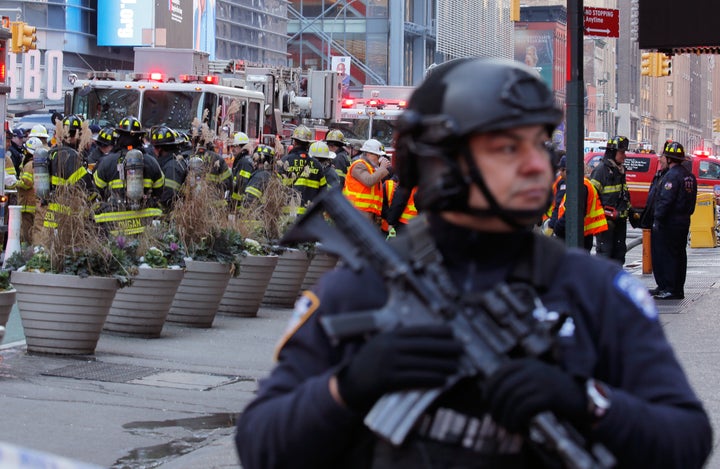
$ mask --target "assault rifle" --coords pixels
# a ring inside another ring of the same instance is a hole
[[[446,275],[439,275],[440,262],[429,262],[424,265],[406,260],[390,247],[377,229],[336,189],[323,193],[283,238],[280,243],[319,241],[325,250],[341,256],[345,264],[355,272],[367,266],[382,274],[390,294],[387,302],[381,309],[321,318],[322,327],[331,339],[337,341],[406,326],[439,322],[447,322],[464,348],[460,375],[454,378],[455,382],[463,377],[472,376],[482,380],[493,374],[510,357],[542,357],[553,348],[556,327],[565,319],[545,308],[529,285],[501,283],[488,292],[479,295],[471,302],[461,301]],[[532,419],[529,430],[529,441],[562,460],[567,469],[604,469],[614,467],[615,460],[608,450],[597,444],[588,450],[583,437],[567,423],[561,422],[551,412],[543,412]],[[365,419],[366,426],[380,436],[396,445],[401,445],[422,414],[445,389],[423,389],[390,393],[378,400]]]

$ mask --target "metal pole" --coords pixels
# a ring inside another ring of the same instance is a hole
[[[584,169],[583,139],[584,133],[583,110],[583,19],[583,0],[567,0],[569,58],[568,62],[569,72],[567,86],[567,110],[566,114],[567,136],[566,214],[567,218],[566,231],[566,244],[570,247],[582,247],[584,242],[583,227],[584,213],[581,213],[580,198],[580,189],[583,185]]]

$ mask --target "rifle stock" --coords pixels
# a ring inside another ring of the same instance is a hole
[[[344,315],[322,317],[319,321],[331,340],[338,341],[410,325],[445,321],[465,348],[459,374],[450,380],[449,386],[465,376],[476,376],[481,380],[491,375],[511,355],[541,357],[553,347],[555,326],[562,322],[558,314],[546,310],[530,286],[501,284],[477,297],[471,304],[460,304],[441,287],[437,278],[425,272],[416,273],[412,265],[388,245],[377,228],[367,221],[337,189],[323,193],[280,242],[320,241],[325,249],[339,256],[354,271],[367,265],[382,275],[388,285],[389,299],[385,306],[376,311],[367,311]],[[597,444],[591,453],[586,449],[584,439],[566,423],[561,423],[552,413],[546,412],[533,418],[530,425],[529,440],[559,457],[569,469],[606,469],[614,466],[614,457],[603,447]],[[365,424],[378,435],[396,445],[402,444],[422,414],[444,390],[439,388],[389,393],[378,400],[365,418]],[[333,223],[325,219],[326,212]]]

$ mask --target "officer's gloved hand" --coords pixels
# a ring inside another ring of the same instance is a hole
[[[587,399],[584,386],[558,367],[532,358],[510,360],[494,373],[485,384],[485,397],[489,407],[489,411],[495,421],[511,432],[518,432],[526,429],[531,419],[541,412],[550,411],[560,418],[576,425],[585,425],[590,418],[587,408]]]
[[[388,392],[416,388],[432,388],[443,386],[448,378],[458,372],[459,360],[462,350],[460,343],[455,339],[450,328],[443,324],[407,327],[379,334],[366,342],[337,375],[338,390],[342,398],[349,408],[362,412],[367,412],[379,398]]]

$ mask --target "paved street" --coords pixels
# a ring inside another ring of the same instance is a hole
[[[272,365],[272,350],[290,314],[290,310],[262,308],[258,318],[249,319],[218,315],[211,329],[195,329],[167,324],[160,339],[137,339],[103,334],[94,357],[27,356],[22,345],[6,346],[0,353],[0,377],[4,424],[0,432],[0,441],[47,452],[103,467],[136,469],[154,467],[174,469],[238,467],[232,438],[234,418],[253,396],[258,381]],[[667,301],[659,305],[663,325],[690,377],[711,415],[715,430],[720,429],[720,400],[717,396],[717,384],[720,380],[720,322],[717,318],[720,299],[720,248],[710,249],[690,249],[686,298],[681,301]],[[640,263],[641,247],[629,251],[626,268],[651,287],[655,286],[651,275],[642,276]],[[715,455],[706,468],[720,469],[720,456]]]

